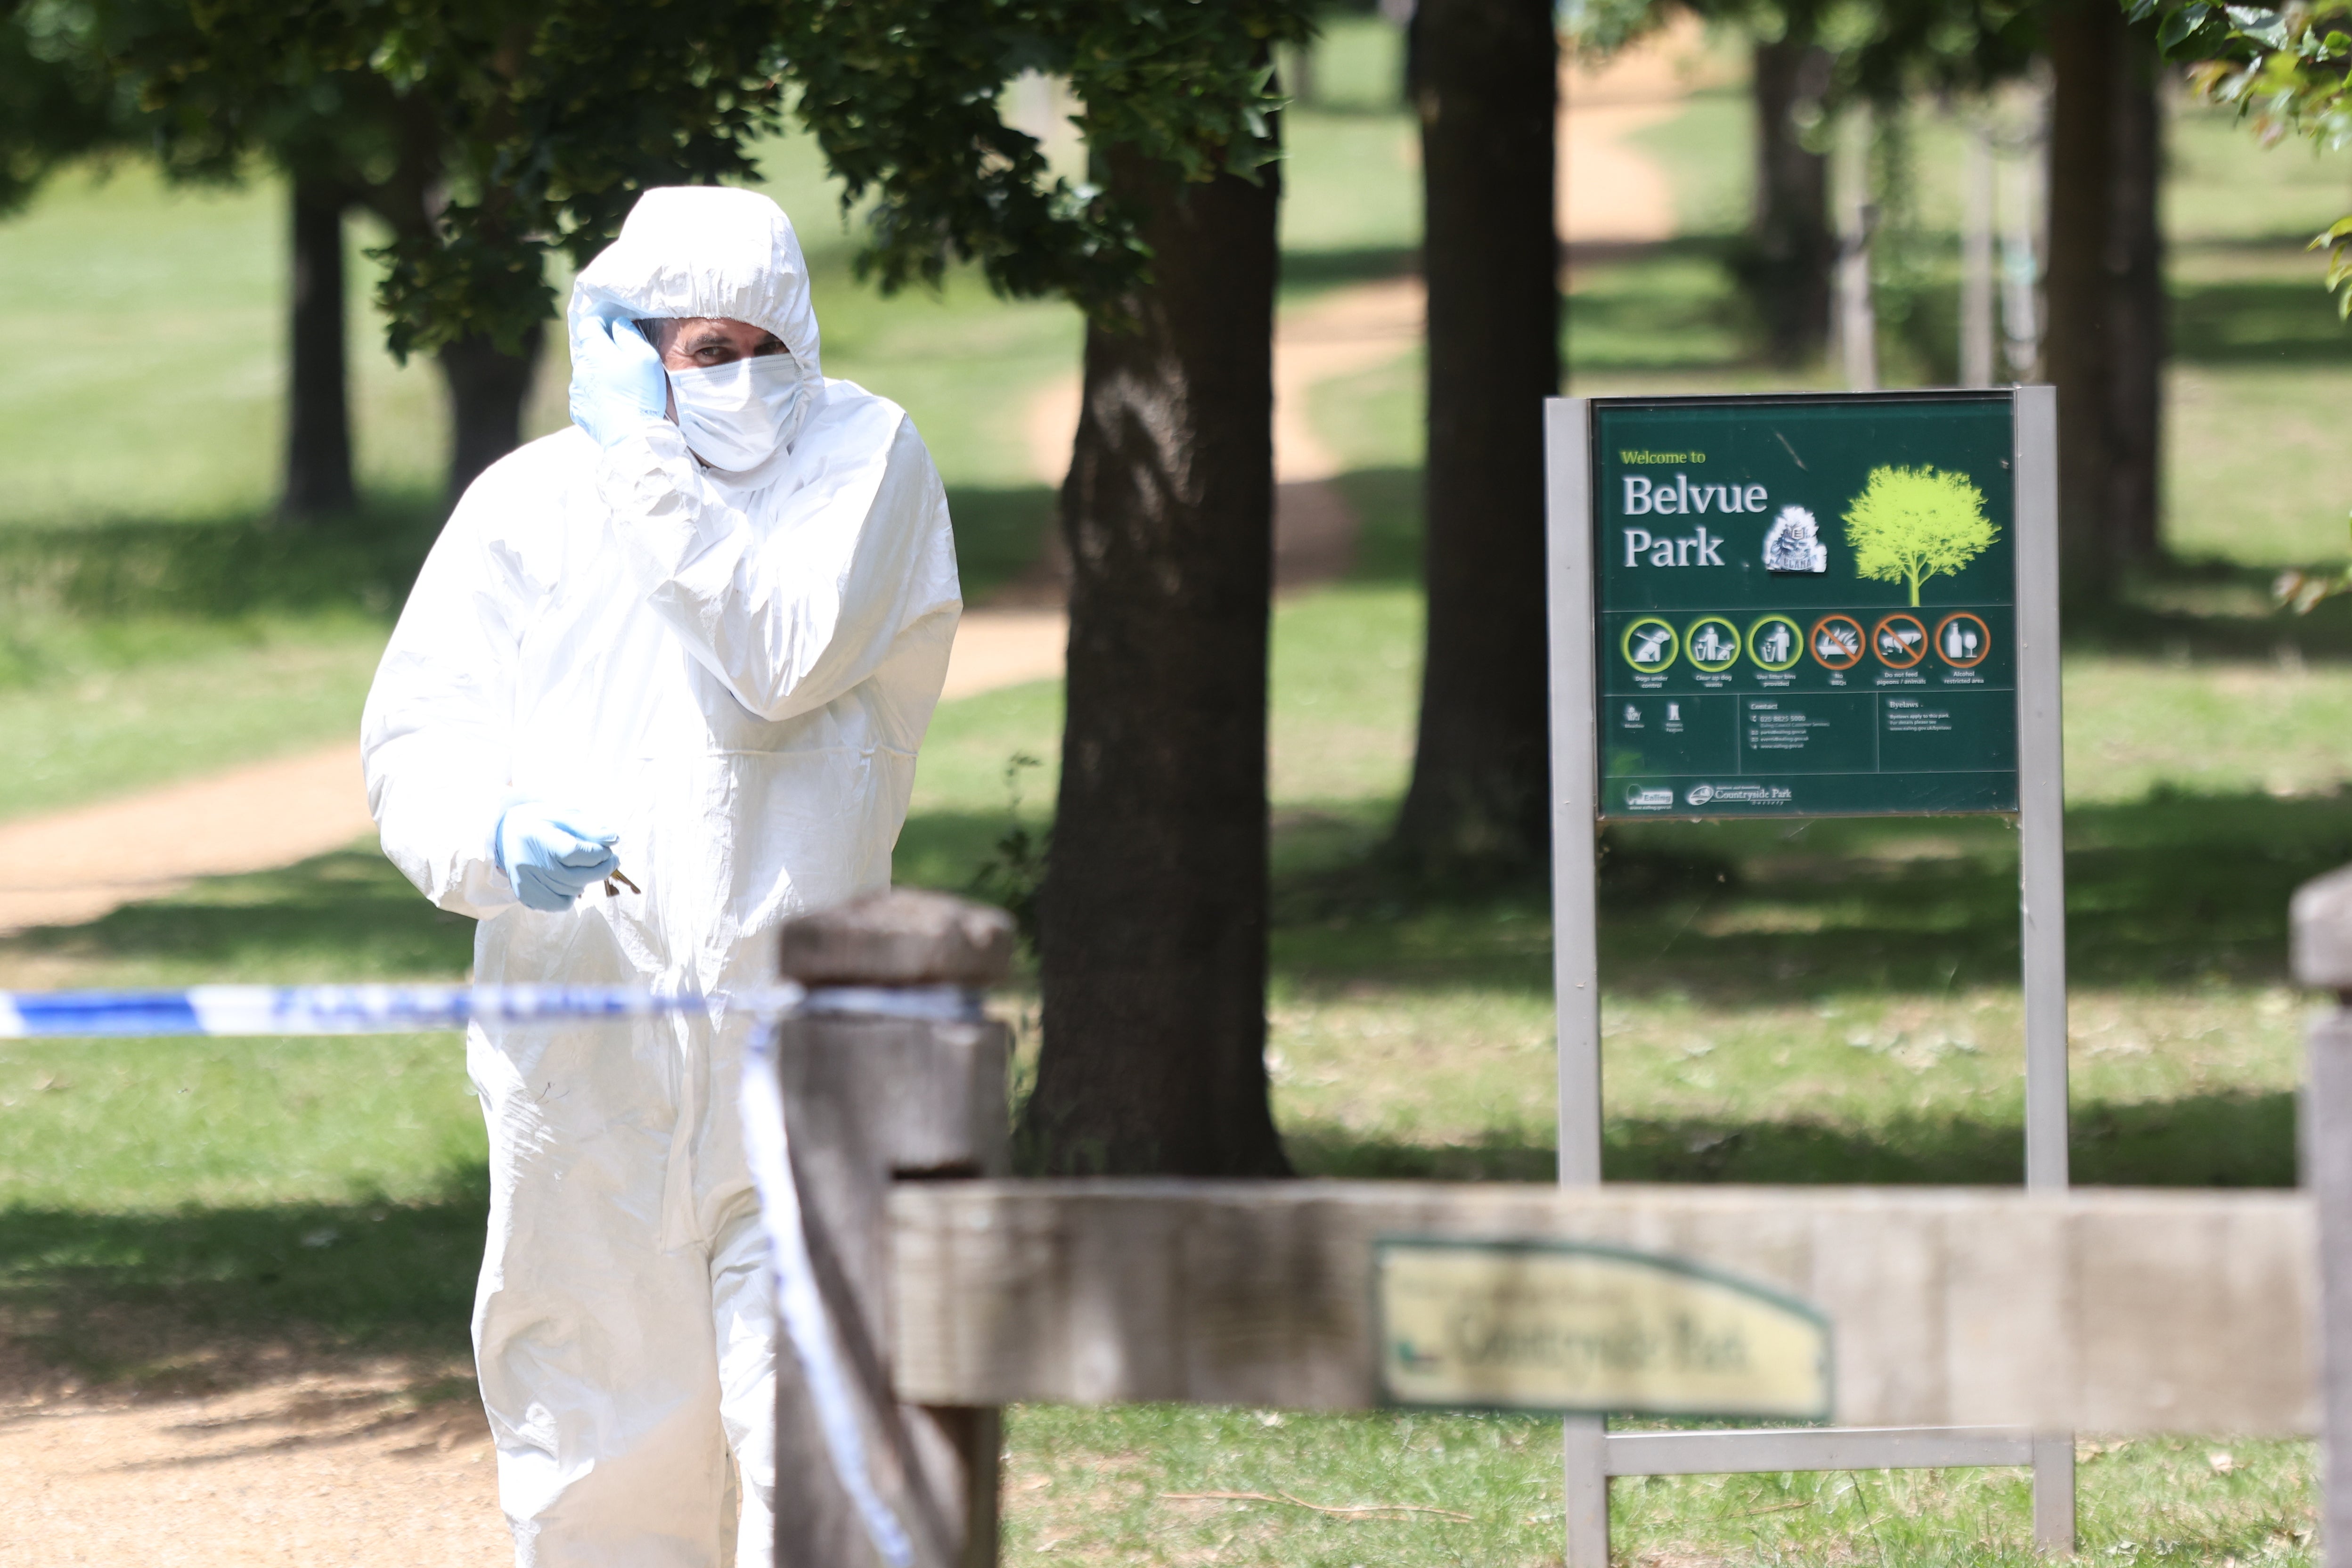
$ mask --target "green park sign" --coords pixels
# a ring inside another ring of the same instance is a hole
[[[1600,816],[1609,817],[2014,812],[2018,807],[2018,650],[2013,414],[2008,392],[1900,395],[1595,400],[1590,426]]]
[[[1978,391],[1550,399],[1544,408],[1559,1183],[1572,1189],[1602,1185],[1603,1126],[1600,871],[1604,821],[2014,812],[2020,887],[2027,1188],[2063,1192],[2069,1154],[2063,741],[2058,666],[2057,415],[2054,388],[2021,385]],[[1825,1401],[1801,1385],[1807,1342],[1796,1321],[1587,1259],[1518,1268],[1411,1258],[1384,1262],[1385,1388],[1394,1403],[1547,1401],[1563,1410],[1568,1564],[1607,1563],[1610,1477],[1944,1464],[1953,1428],[1613,1432],[1593,1410],[1820,1412]],[[2070,1436],[2032,1437],[2037,1539],[2071,1542],[2074,1482]],[[1659,1383],[1677,1344],[1731,1345],[1743,1355],[1710,1357],[1706,1378],[1774,1368],[1772,1389]],[[1599,1391],[1561,1385],[1578,1347],[1604,1342],[1641,1348],[1638,1373]]]

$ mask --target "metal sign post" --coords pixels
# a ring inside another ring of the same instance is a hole
[[[1983,392],[1549,400],[1546,411],[1560,1183],[1583,1187],[1601,1182],[1602,1119],[1596,835],[1603,820],[2013,812],[2021,829],[2028,1187],[2060,1191],[2069,1180],[2053,389],[2034,386]],[[1808,1428],[1611,1434],[1601,1416],[1565,1420],[1566,1559],[1569,1568],[1607,1568],[1611,1476],[2032,1464],[2037,1543],[2070,1552],[2074,1531],[2073,1437],[1994,1428]]]

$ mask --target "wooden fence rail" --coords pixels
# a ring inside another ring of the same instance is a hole
[[[2306,1434],[2315,1430],[2314,1228],[2311,1205],[2300,1193],[2085,1191],[2039,1198],[2013,1190],[1612,1186],[1576,1192],[1517,1186],[1330,1182],[988,1181],[900,1185],[890,1196],[896,1289],[896,1374],[904,1396],[931,1405],[1181,1401],[1339,1410],[1376,1406],[1373,1241],[1392,1235],[1600,1243],[1677,1258],[1801,1297],[1833,1324],[1835,1419],[1858,1426],[2006,1426],[2035,1430]]]

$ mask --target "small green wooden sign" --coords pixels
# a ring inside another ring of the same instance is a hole
[[[1600,809],[1604,817],[2015,812],[2018,805],[2014,424],[2011,395],[2000,392],[1596,400],[1592,416]]]

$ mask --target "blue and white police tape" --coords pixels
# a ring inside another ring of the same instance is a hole
[[[956,986],[799,986],[788,983],[718,997],[620,987],[537,985],[386,984],[279,986],[209,985],[173,990],[0,993],[0,1038],[200,1036],[299,1036],[404,1033],[464,1029],[470,1022],[518,1024],[612,1020],[687,1013],[725,1013],[773,1020],[788,1015],[862,1016],[929,1019],[976,1019],[982,1016],[979,994]]]

